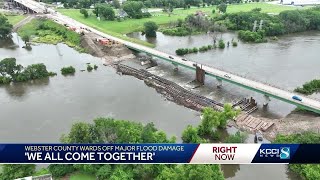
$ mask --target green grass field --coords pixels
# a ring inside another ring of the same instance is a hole
[[[70,176],[70,180],[96,180],[96,177],[95,176],[81,173],[75,173]]]
[[[169,23],[178,19],[184,19],[188,15],[200,10],[204,12],[209,15],[212,15],[212,9],[217,8],[213,6],[214,7],[210,7],[200,8],[195,7],[186,10],[182,9],[175,9],[170,17],[166,13],[158,12],[152,13],[153,16],[151,18],[135,19],[128,19],[120,22],[116,21],[98,21],[95,16],[89,11],[90,16],[86,19],[84,17],[79,11],[79,9],[59,9],[58,11],[65,15],[70,17],[80,22],[97,29],[111,35],[124,39],[148,46],[152,46],[151,44],[135,39],[129,38],[124,36],[124,34],[132,32],[139,31],[143,28],[143,24],[148,21],[153,21],[160,25],[164,25]],[[229,5],[226,12],[231,13],[243,11],[249,11],[255,8],[261,8],[262,12],[273,13],[278,13],[285,10],[292,10],[297,8],[295,7],[275,5],[264,3],[251,3],[249,4]]]
[[[16,24],[25,18],[25,16],[21,15],[6,15],[6,18],[8,18],[10,24],[15,25]]]

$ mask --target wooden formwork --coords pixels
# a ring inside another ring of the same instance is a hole
[[[235,121],[237,125],[241,125],[246,127],[252,130],[258,130],[265,131],[269,129],[274,123],[272,122],[266,122],[258,118],[254,117],[251,115],[245,113],[241,113],[240,115],[235,118]]]

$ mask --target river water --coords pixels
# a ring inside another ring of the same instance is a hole
[[[41,45],[33,46],[32,51],[28,51],[22,48],[12,49],[0,48],[0,59],[7,57],[15,57],[18,64],[26,65],[36,63],[44,63],[50,71],[58,72],[58,75],[49,79],[42,79],[34,82],[20,83],[10,86],[8,85],[0,87],[0,136],[2,142],[58,142],[61,134],[69,131],[72,123],[78,121],[92,122],[93,118],[109,116],[119,119],[133,120],[138,121],[143,123],[154,122],[157,128],[165,130],[170,135],[176,135],[180,137],[182,131],[189,124],[197,124],[200,118],[198,113],[165,100],[153,89],[148,87],[141,81],[133,77],[125,76],[118,76],[113,68],[103,66],[100,59],[87,54],[80,54],[62,43],[57,45]],[[62,67],[73,65],[77,70],[75,75],[64,77],[59,72]],[[86,72],[80,72],[81,69],[86,69],[86,63],[91,63],[99,65],[98,71]],[[18,38],[13,38],[16,42]]]
[[[198,113],[194,111],[167,101],[153,89],[148,87],[141,81],[133,77],[117,75],[114,69],[102,65],[100,59],[87,54],[80,54],[67,46],[63,44],[53,45],[42,45],[32,46],[32,50],[28,51],[22,48],[23,42],[15,34],[13,40],[15,44],[20,46],[15,47],[10,44],[1,44],[0,51],[0,59],[8,57],[15,57],[18,63],[25,66],[29,64],[38,63],[44,63],[50,71],[58,72],[58,76],[47,79],[43,79],[32,82],[20,83],[9,85],[0,86],[0,132],[1,142],[16,143],[50,143],[59,142],[59,137],[70,130],[71,124],[78,121],[85,122],[90,122],[97,117],[113,117],[119,119],[131,120],[143,123],[154,122],[156,127],[164,131],[169,135],[175,135],[179,139],[184,128],[189,124],[194,125],[198,124],[200,118]],[[296,180],[297,178],[288,173],[285,165],[228,165],[222,167],[226,178],[239,180],[272,179],[289,179]],[[189,81],[193,76],[188,72],[177,72],[161,70],[167,64],[160,64],[160,66],[150,70],[177,80],[181,83]],[[75,76],[62,76],[59,72],[62,66],[74,66],[77,70]],[[80,72],[81,69],[86,69],[86,63],[91,63],[99,65],[98,71],[86,72]],[[220,97],[221,102],[230,100],[233,95],[226,98]],[[198,91],[209,91],[210,88]],[[252,136],[247,140],[252,141]],[[233,128],[228,130],[234,132]]]
[[[238,42],[238,46],[222,49],[216,49],[201,53],[191,54],[185,55],[185,58],[201,63],[211,65],[249,78],[255,80],[274,85],[283,89],[292,90],[306,82],[312,79],[319,78],[320,74],[319,68],[320,66],[319,56],[320,40],[320,31],[315,31],[283,36],[277,41],[271,41],[267,43],[255,44]],[[166,36],[159,32],[157,34],[157,38],[147,38],[138,32],[129,34],[128,36],[147,41],[156,45],[156,49],[175,55],[175,50],[179,48],[185,48],[200,47],[204,45],[212,45],[214,38],[218,39],[222,38],[225,42],[233,40],[238,41],[236,34],[231,32],[227,33],[220,33],[199,35],[183,37],[171,36]],[[210,97],[216,99],[231,99],[252,96],[256,99],[261,106],[264,99],[262,95],[228,83],[223,83],[222,89],[218,89],[214,86],[217,84],[216,79],[208,77],[206,80],[206,86],[201,89],[210,89]],[[266,109],[258,111],[259,115],[270,117],[282,117],[290,113],[296,107],[274,99],[271,99],[270,106]],[[195,73],[192,71],[182,70],[187,74],[193,78]],[[314,97],[320,98],[319,94]]]

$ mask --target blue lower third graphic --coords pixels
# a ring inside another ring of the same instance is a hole
[[[281,147],[280,152],[280,159],[290,159],[290,147]]]

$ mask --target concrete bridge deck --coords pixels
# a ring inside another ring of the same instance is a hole
[[[52,19],[61,24],[67,24],[78,29],[85,28],[96,34],[101,36],[107,38],[117,41],[125,45],[129,48],[137,51],[142,52],[155,57],[168,61],[176,65],[182,66],[194,70],[198,67],[205,71],[205,74],[216,78],[221,81],[225,81],[248,89],[252,90],[265,95],[268,97],[272,97],[280,100],[297,106],[320,114],[320,102],[305,96],[299,95],[302,99],[302,101],[298,101],[291,98],[297,94],[286,90],[285,90],[266,84],[245,78],[235,74],[218,69],[214,67],[202,64],[197,63],[189,60],[185,60],[178,56],[172,55],[150,48],[137,44],[115,37],[99,31],[72,19],[59,13],[57,13],[50,9],[50,13],[46,16]],[[14,0],[17,1],[21,1],[28,2],[33,0]],[[34,6],[33,4],[38,2],[33,1],[32,5]]]
[[[24,6],[25,7],[29,8],[31,10],[36,13],[43,13],[47,10],[46,9],[44,6],[37,2],[32,0],[11,0],[9,1],[14,2]]]

